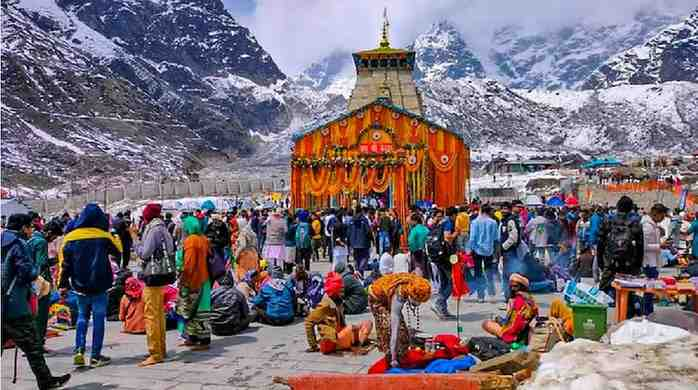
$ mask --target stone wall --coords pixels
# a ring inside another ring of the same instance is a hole
[[[671,209],[678,207],[679,201],[679,197],[672,192],[668,191],[638,192],[630,192],[626,193],[614,192],[609,192],[598,186],[589,186],[592,195],[590,203],[586,196],[587,190],[587,185],[581,185],[578,191],[580,203],[583,205],[593,204],[610,205],[614,206],[623,195],[627,195],[640,207],[648,209],[655,203],[662,203]]]
[[[153,183],[138,183],[104,189],[98,189],[64,199],[45,199],[25,200],[24,202],[38,212],[46,214],[58,213],[64,210],[78,210],[89,202],[105,203],[109,204],[125,200],[171,199],[191,197],[220,196],[245,196],[261,194],[268,192],[284,192],[288,190],[279,179],[241,181],[208,179],[195,182],[167,182],[163,184]]]

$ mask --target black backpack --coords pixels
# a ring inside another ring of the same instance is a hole
[[[511,349],[510,345],[496,337],[472,337],[468,343],[469,352],[482,361],[489,360],[509,353]]]
[[[427,237],[426,244],[426,250],[429,260],[438,264],[447,262],[450,254],[450,245],[445,241],[444,234],[443,224],[439,224],[430,231]]]
[[[636,247],[639,243],[634,242],[632,224],[635,222],[630,218],[622,218],[616,217],[609,220],[609,230],[607,242],[606,255],[609,261],[616,265],[616,267],[622,267],[625,271],[632,270],[640,265],[634,264],[636,257]]]

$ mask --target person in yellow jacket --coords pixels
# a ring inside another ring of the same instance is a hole
[[[318,213],[314,213],[311,217],[312,242],[313,256],[313,261],[320,261],[320,249],[323,248],[323,233],[324,227],[321,219]],[[323,258],[325,255],[323,253]]]
[[[468,251],[467,244],[469,240],[470,220],[470,216],[468,213],[468,208],[465,206],[461,206],[455,220],[456,240],[456,246],[458,250],[463,251]]]

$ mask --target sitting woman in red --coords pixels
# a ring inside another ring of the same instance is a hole
[[[496,320],[485,320],[482,325],[483,330],[507,343],[520,342],[524,342],[527,340],[529,325],[530,321],[536,317],[538,313],[538,308],[534,300],[528,292],[529,282],[527,278],[520,274],[515,273],[510,276],[509,281],[512,293],[507,305],[507,312],[505,317],[501,317]]]

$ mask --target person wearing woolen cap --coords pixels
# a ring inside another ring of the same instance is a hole
[[[145,325],[146,331],[146,338],[149,354],[148,358],[139,364],[140,367],[149,366],[164,361],[166,353],[165,335],[166,335],[164,304],[164,287],[169,283],[161,277],[145,277],[145,287],[143,291]],[[165,223],[161,217],[161,205],[156,203],[149,203],[144,209],[142,213],[144,228],[141,244],[135,247],[136,254],[140,257],[143,262],[144,270],[148,262],[153,261],[155,256],[174,256],[175,251],[172,237],[169,232]]]
[[[337,273],[331,272],[326,275],[324,287],[325,294],[316,308],[312,310],[306,318],[304,323],[309,347],[305,352],[315,352],[319,351],[324,354],[329,354],[339,350],[346,350],[355,345],[364,345],[373,328],[373,324],[369,319],[354,325],[347,325],[344,314],[343,295],[343,277]],[[320,338],[318,342],[318,333]]]

